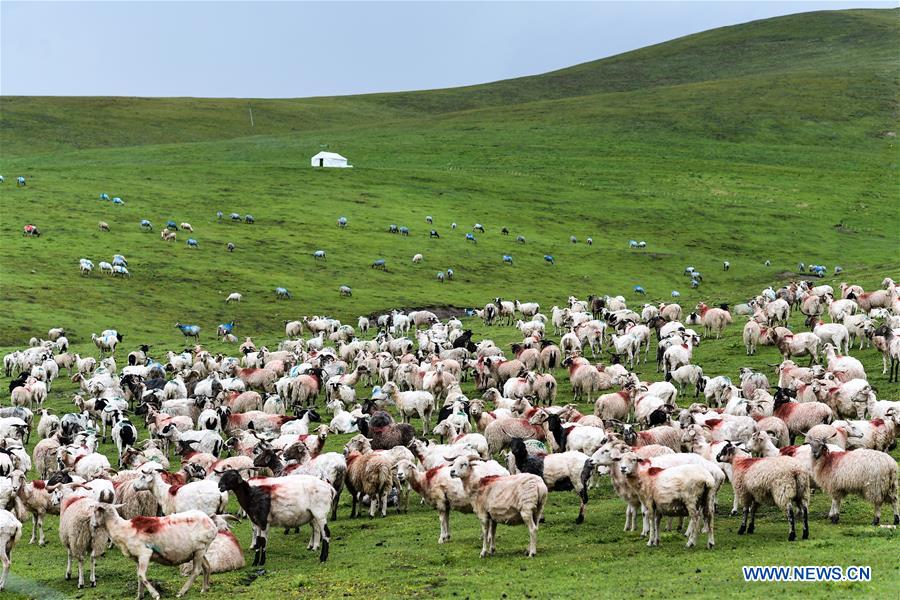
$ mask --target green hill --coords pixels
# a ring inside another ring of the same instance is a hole
[[[829,103],[838,91],[822,85],[823,79],[844,80],[849,87],[864,86],[863,97],[854,98],[865,111],[883,111],[883,116],[891,114],[896,76],[896,45],[899,24],[896,9],[819,12],[794,15],[720,28],[545,74],[453,89],[338,97],[281,100],[261,99],[0,97],[0,143],[8,155],[30,154],[61,148],[85,148],[199,141],[261,135],[325,133],[330,130],[487,108],[622,92],[653,93],[668,107],[667,96],[673,88],[694,83],[702,93],[705,84],[725,81],[726,95],[746,94],[748,100],[761,97],[756,92],[794,92],[794,83],[818,94],[821,105],[831,117],[852,118],[854,111],[839,111]],[[251,129],[248,108],[253,107],[255,125]],[[616,102],[606,95],[597,102]],[[815,103],[809,107],[817,115]]]

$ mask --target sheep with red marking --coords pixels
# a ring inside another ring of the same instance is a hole
[[[18,489],[18,497],[24,507],[32,515],[32,533],[28,544],[33,544],[37,534],[39,546],[43,546],[45,542],[45,537],[43,523],[44,516],[49,513],[54,515],[59,513],[58,507],[53,504],[50,491],[45,481],[40,479],[25,483]]]
[[[540,477],[530,474],[522,474],[503,476],[484,476],[473,465],[479,461],[462,456],[455,459],[450,470],[450,476],[461,480],[464,489],[471,501],[473,510],[481,522],[482,532],[482,548],[480,556],[484,557],[495,552],[495,535],[497,522],[512,525],[525,523],[528,528],[530,540],[526,555],[531,557],[536,555],[537,535],[539,523],[548,495],[547,486]]]
[[[90,587],[96,587],[96,558],[105,554],[109,541],[107,532],[91,527],[91,519],[95,507],[99,506],[99,502],[86,496],[76,494],[76,488],[71,484],[58,486],[52,493],[52,502],[59,507],[60,514],[59,527],[59,538],[67,553],[66,581],[71,578],[72,564],[73,559],[78,562],[78,588],[82,589],[84,585],[83,563],[86,557],[90,556],[91,562]]]
[[[357,516],[357,508],[364,495],[368,495],[370,499],[370,506],[369,515],[372,519],[380,506],[382,518],[386,516],[388,495],[390,491],[393,478],[391,473],[393,462],[387,454],[373,451],[365,437],[361,435],[357,435],[348,442],[344,452],[347,465],[346,485],[351,496],[351,518]],[[364,440],[360,451],[349,451],[351,447]]]
[[[686,547],[693,547],[701,528],[701,520],[707,532],[707,547],[711,549],[715,544],[714,527],[716,481],[707,469],[697,464],[681,464],[665,468],[655,466],[649,461],[631,452],[611,457],[619,470],[625,475],[629,485],[634,489],[647,511],[647,518],[650,524],[648,546],[658,546],[660,523],[663,515],[686,516],[690,518],[689,537]]]
[[[628,424],[623,424],[622,429],[622,440],[634,448],[640,448],[645,446],[656,445],[670,448],[675,452],[679,452],[682,444],[682,433],[681,429],[670,425],[662,425],[654,427],[641,431],[636,431],[632,425]]]
[[[569,356],[563,361],[562,366],[567,368],[571,385],[573,390],[573,401],[578,402],[582,397],[587,396],[586,402],[591,402],[592,395],[602,390],[611,387],[611,378],[607,376],[605,381],[602,373],[597,370],[597,368],[581,356]]]
[[[717,340],[728,324],[732,322],[731,314],[727,310],[720,308],[711,308],[701,302],[696,308],[700,315],[700,320],[704,327],[704,337],[708,337],[715,331]]]
[[[838,355],[836,349],[832,344],[826,343],[823,348],[827,371],[834,373],[836,379],[841,382],[845,382],[855,379],[867,380],[865,369],[862,364],[858,359],[847,355],[848,349],[845,349],[845,355]]]
[[[389,413],[383,411],[375,411],[368,421],[369,435],[371,435],[371,445],[374,450],[390,449],[396,446],[407,446],[415,437],[415,430],[410,424],[404,423],[396,423]]]
[[[459,479],[450,477],[451,466],[445,462],[427,470],[420,470],[412,461],[402,460],[395,465],[398,479],[401,484],[408,483],[422,498],[424,502],[438,511],[440,524],[439,545],[451,540],[449,515],[451,510],[467,513],[472,513],[472,502]],[[509,475],[508,471],[495,461],[491,460],[474,464],[480,477]]]
[[[549,415],[542,409],[537,409],[529,418],[521,418],[511,417],[498,419],[490,423],[484,430],[484,435],[487,440],[490,454],[493,455],[507,448],[513,438],[534,439],[545,441],[552,439],[550,435],[547,423]]]
[[[847,450],[853,450],[859,448],[872,449],[887,452],[895,444],[899,418],[892,413],[891,417],[884,419],[878,418],[870,420],[835,421],[831,424],[847,431]]]
[[[270,393],[274,393],[275,389],[275,382],[279,379],[279,374],[276,370],[268,368],[246,368],[237,370],[237,376],[249,389],[260,390]]]
[[[776,393],[773,415],[783,420],[788,428],[792,444],[795,437],[808,431],[813,427],[820,424],[827,424],[832,422],[834,414],[831,408],[826,404],[819,402],[797,402],[791,400],[789,392],[779,389]]]
[[[217,488],[223,492],[232,491],[254,526],[254,566],[264,566],[266,559],[268,531],[270,526],[292,528],[311,523],[312,535],[307,549],[315,550],[321,548],[319,558],[322,563],[327,560],[330,543],[330,531],[327,525],[327,518],[331,510],[335,494],[334,488],[326,482],[316,477],[305,475],[291,475],[286,477],[258,478],[245,481],[238,471],[230,470],[221,475]]]
[[[796,531],[794,506],[803,519],[802,539],[809,539],[808,510],[810,488],[810,477],[805,467],[796,459],[785,456],[778,456],[766,458],[753,458],[741,451],[732,442],[727,442],[717,456],[717,461],[730,463],[732,467],[732,483],[736,498],[743,509],[742,523],[738,531],[739,535],[754,533],[756,511],[760,505],[774,505],[786,512],[790,527],[788,541],[796,540]]]
[[[843,418],[854,418],[861,419],[865,417],[865,413],[869,402],[875,399],[875,394],[870,384],[864,379],[852,379],[843,383],[836,384],[829,381],[824,401],[833,411],[836,416]]]
[[[641,448],[633,449],[623,442],[616,440],[611,440],[596,450],[591,457],[591,465],[595,468],[601,467],[608,468],[614,491],[626,504],[626,517],[624,531],[634,531],[637,514],[642,505],[637,492],[629,485],[626,477],[619,469],[613,468],[616,464],[612,459],[613,451],[617,452],[617,456],[629,451],[633,451],[642,458],[649,459],[660,455],[673,453],[671,449],[658,446],[646,446]],[[649,531],[649,521],[644,518],[641,535],[646,536]]]
[[[861,311],[867,313],[874,308],[883,308],[890,309],[893,298],[891,289],[879,290],[867,293],[861,293],[851,292],[847,294],[846,299],[854,300],[858,305]]]
[[[839,521],[841,501],[847,494],[856,494],[874,505],[874,514],[873,525],[880,525],[881,507],[883,503],[890,503],[893,511],[893,525],[900,525],[900,506],[898,506],[898,463],[892,456],[880,451],[865,449],[837,452],[829,449],[823,439],[809,438],[813,479],[817,485],[832,498],[832,506],[828,514],[833,524]]]
[[[143,468],[140,476],[133,485],[135,490],[144,490],[152,492],[158,503],[163,514],[169,515],[190,510],[198,510],[210,516],[224,512],[227,502],[227,495],[218,489],[215,482],[210,480],[204,480],[187,483],[180,485],[173,485],[166,482],[161,475],[162,469],[148,466]]]
[[[217,523],[218,529],[216,536],[204,554],[204,559],[209,565],[209,572],[213,574],[238,570],[245,567],[246,563],[241,546],[235,535],[230,531],[223,519],[221,523]],[[183,563],[180,569],[181,576],[190,576],[193,567],[192,563]]]
[[[90,510],[90,526],[93,531],[102,532],[116,545],[125,557],[137,562],[138,600],[142,599],[144,586],[155,600],[161,596],[146,577],[150,561],[166,565],[180,565],[188,562],[192,564],[189,577],[178,593],[179,598],[190,589],[198,575],[203,574],[202,593],[208,592],[210,567],[204,556],[216,536],[218,529],[216,521],[200,511],[193,510],[164,517],[138,517],[128,520],[122,518],[118,513],[115,506],[107,503],[96,503]]]
[[[469,448],[486,461],[490,458],[489,450],[487,440],[482,434],[474,433],[466,433],[461,431],[450,421],[446,419],[442,421],[433,429],[432,434],[442,438],[446,437],[451,445]]]
[[[818,354],[820,343],[819,337],[815,334],[811,332],[803,332],[795,334],[784,328],[779,327],[769,331],[769,338],[778,349],[785,361],[792,357],[809,355],[811,359],[811,363],[819,363]]]
[[[626,383],[622,390],[612,393],[602,395],[597,398],[594,404],[594,415],[604,420],[618,420],[623,421],[627,419],[628,415],[632,408],[632,404],[636,395],[641,389],[632,383]]]

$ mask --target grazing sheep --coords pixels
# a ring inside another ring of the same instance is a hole
[[[229,294],[227,298],[226,299],[226,304],[230,303],[231,302],[236,302],[240,303],[242,300],[242,294],[241,294],[237,292],[232,292],[234,293]]]
[[[809,539],[808,508],[810,489],[810,479],[806,469],[798,460],[787,456],[778,456],[767,458],[750,458],[728,441],[716,456],[716,461],[730,463],[732,467],[732,483],[738,503],[743,507],[743,519],[737,534],[754,533],[756,511],[760,505],[773,504],[786,513],[790,526],[788,541],[794,541],[796,537],[794,505],[803,519],[802,539]]]
[[[817,485],[832,498],[832,506],[828,514],[833,524],[839,521],[841,501],[847,494],[857,494],[874,505],[874,514],[873,525],[880,525],[881,505],[886,502],[892,505],[894,525],[900,525],[900,506],[898,506],[898,466],[896,460],[886,453],[867,449],[839,452],[830,450],[823,439],[810,438],[812,474]]]
[[[352,296],[352,288],[346,285],[341,285],[339,288],[339,295],[343,297],[348,297]]]
[[[423,254],[417,253],[412,257],[412,261],[414,264],[418,264],[422,262],[423,258]]]
[[[495,536],[497,522],[511,525],[524,523],[528,526],[530,539],[526,555],[531,557],[536,555],[537,534],[539,523],[548,495],[547,486],[540,477],[530,474],[523,474],[503,476],[483,476],[473,467],[478,461],[462,456],[455,459],[450,470],[450,476],[461,480],[464,489],[471,499],[473,510],[480,520],[482,528],[482,548],[480,556],[484,557],[495,552]]]

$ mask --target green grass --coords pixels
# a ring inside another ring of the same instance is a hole
[[[75,350],[91,354],[90,334],[112,326],[126,335],[119,358],[142,342],[160,352],[185,344],[174,322],[199,323],[209,349],[235,354],[237,348],[211,341],[217,322],[236,320],[236,332],[273,347],[283,335],[282,320],[325,313],[355,324],[356,315],[420,306],[479,306],[496,296],[539,301],[546,312],[572,295],[621,294],[639,306],[633,285],[648,289],[647,301],[667,301],[673,288],[682,292],[681,305],[743,301],[762,288],[795,279],[797,262],[841,265],[846,273],[822,280],[837,287],[844,279],[874,289],[887,274],[897,278],[900,222],[896,137],[898,11],[808,13],[715,30],[545,75],[450,90],[318,99],[252,100],[256,127],[249,129],[246,100],[102,98],[0,98],[0,270],[0,350],[9,351],[56,326],[65,326]],[[323,567],[292,538],[273,531],[266,574],[254,580],[251,570],[214,576],[211,597],[258,596],[500,597],[583,595],[806,595],[887,597],[898,589],[895,531],[870,527],[870,508],[850,499],[841,526],[826,524],[828,503],[821,493],[814,495],[811,541],[788,544],[783,517],[766,510],[754,538],[736,537],[737,520],[720,513],[716,551],[684,550],[675,533],[664,537],[660,550],[647,550],[637,536],[621,533],[622,507],[607,483],[592,492],[586,524],[574,526],[574,495],[553,493],[536,560],[520,559],[527,535],[522,528],[500,528],[497,558],[478,561],[478,528],[472,515],[453,515],[454,541],[437,546],[437,515],[414,502],[409,515],[349,522],[343,505],[329,563]],[[62,579],[64,558],[50,518],[47,548],[18,547],[12,572],[64,597],[125,597],[135,593],[133,567],[113,548],[99,564],[99,588],[80,593]],[[741,564],[871,564],[872,584],[742,584]],[[721,341],[704,341],[696,357],[707,373],[735,375],[741,365],[765,370],[777,357],[771,347],[747,359],[736,324]],[[115,252],[128,257],[131,280],[78,275],[78,259],[109,260]],[[882,376],[880,354],[857,352],[881,398],[897,398],[900,388]],[[322,143],[350,158],[353,170],[312,170],[306,165]],[[157,233],[168,219],[193,223],[195,233],[164,244]],[[517,341],[513,330],[466,323],[502,345]],[[254,214],[255,226],[215,221],[216,210]],[[70,406],[73,385],[61,381],[49,403],[60,410]],[[173,568],[150,568],[170,596],[178,583]],[[704,272],[703,286],[693,291],[681,273],[688,264]],[[487,227],[474,246],[462,238],[476,221]],[[36,223],[45,233],[39,240],[20,236],[24,223]],[[390,223],[409,226],[409,239],[387,234]],[[431,215],[442,239],[429,240],[425,215]],[[275,286],[290,288],[294,301],[275,301]],[[223,299],[233,290],[244,294],[243,304],[226,306]],[[100,192],[123,197],[124,207],[97,200]],[[386,274],[368,268],[376,257],[389,260]],[[451,267],[457,276],[441,285],[434,274]],[[645,239],[647,250],[629,251],[628,239]],[[338,298],[340,284],[353,286],[353,298]],[[559,372],[562,399],[571,394],[563,371]],[[139,232],[142,218],[153,220],[154,233]],[[328,261],[315,262],[310,254],[321,247]],[[345,231],[334,224],[342,214],[351,220]],[[187,236],[200,240],[200,250],[185,247]],[[14,187],[19,174],[29,177],[27,188]],[[513,254],[515,266],[502,265],[502,254]],[[110,223],[111,234],[96,230],[100,220]],[[555,255],[556,266],[544,265],[543,254]],[[419,251],[426,257],[420,266],[409,261]],[[249,529],[242,523],[237,536],[247,541]],[[731,504],[727,485],[719,504]]]

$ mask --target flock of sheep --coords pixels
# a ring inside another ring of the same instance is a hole
[[[895,447],[900,417],[900,402],[878,399],[863,364],[849,353],[855,344],[875,346],[883,355],[882,371],[895,381],[900,363],[900,289],[887,278],[881,290],[866,292],[856,285],[813,286],[804,281],[764,291],[732,310],[746,317],[742,335],[749,356],[761,345],[775,345],[784,359],[774,367],[774,382],[763,372],[742,368],[739,380],[706,372],[693,360],[697,345],[735,325],[730,309],[700,304],[689,313],[675,303],[629,308],[623,297],[573,298],[543,314],[540,305],[496,298],[472,314],[491,327],[516,327],[523,339],[507,350],[486,339],[477,340],[461,320],[422,310],[359,318],[355,327],[325,316],[285,322],[285,339],[273,350],[245,338],[238,357],[212,353],[199,343],[199,327],[177,324],[197,345],[185,351],[152,354],[145,344],[124,355],[118,348],[124,337],[113,329],[92,336],[100,359],[73,354],[61,327],[3,357],[12,405],[0,411],[0,549],[3,588],[24,518],[32,517],[31,543],[44,544],[43,516],[60,514],[59,538],[68,555],[66,579],[77,562],[79,588],[84,585],[83,561],[90,559],[90,584],[96,586],[95,565],[112,544],[137,564],[138,592],[160,596],[147,577],[149,562],[182,566],[185,593],[200,574],[206,591],[210,574],[244,567],[243,543],[254,551],[253,565],[266,564],[270,528],[312,527],[308,547],[327,561],[341,494],[350,496],[352,518],[367,507],[370,517],[408,509],[410,489],[439,513],[439,544],[451,541],[450,513],[474,513],[482,527],[481,557],[495,553],[497,523],[524,524],[530,532],[526,555],[534,556],[548,493],[571,490],[579,500],[576,522],[583,523],[591,489],[606,476],[625,507],[624,531],[634,531],[639,513],[648,545],[659,545],[663,517],[687,517],[687,547],[704,534],[708,548],[715,546],[716,502],[728,498],[733,516],[742,513],[739,534],[753,534],[758,507],[776,505],[788,520],[790,540],[810,537],[809,496],[815,486],[832,498],[831,521],[838,522],[843,497],[857,494],[874,506],[873,524],[880,523],[882,504],[891,506],[894,524],[900,523],[897,461],[886,452]],[[58,416],[42,405],[63,369],[78,387],[70,411]],[[229,530],[229,491],[253,526],[251,540],[238,540]],[[342,452],[323,452],[328,436],[350,434]],[[812,331],[789,331],[786,319],[799,310]],[[558,399],[558,376],[570,380],[574,404]],[[656,361],[657,381],[645,381],[633,370]],[[587,357],[609,352],[611,364],[595,364]],[[117,471],[106,457],[114,445]],[[364,387],[375,386],[366,399],[357,395]],[[33,435],[38,439],[30,455],[25,448]],[[172,454],[180,456],[179,470],[172,470]],[[733,498],[720,488],[728,480]]]

